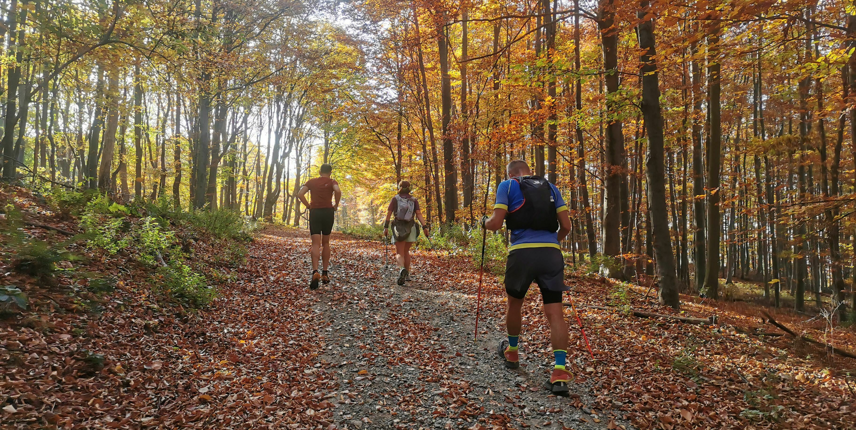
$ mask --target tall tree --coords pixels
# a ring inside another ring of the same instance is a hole
[[[451,95],[451,78],[449,74],[449,54],[448,27],[443,17],[442,24],[438,30],[438,47],[441,76],[441,112],[442,126],[443,156],[445,215],[445,221],[450,224],[456,221],[456,211],[458,207],[457,174],[455,163],[454,146],[450,128],[452,100]]]
[[[556,23],[553,19],[550,0],[541,0],[544,18],[545,35],[546,43],[545,58],[547,65],[547,93],[549,100],[548,108],[549,110],[547,126],[547,166],[548,180],[553,183],[556,183],[558,178],[557,171],[557,137],[558,117],[556,107],[556,99],[557,95],[555,69],[553,63],[553,58],[556,48]]]
[[[648,1],[643,0],[638,15],[640,21],[637,33],[640,47],[643,51],[640,57],[642,81],[642,98],[641,109],[643,113],[648,137],[648,152],[646,162],[647,169],[649,218],[653,235],[653,251],[656,264],[660,303],[678,309],[680,304],[674,257],[672,250],[666,199],[663,122],[660,102],[659,77],[656,60],[656,49],[654,31],[653,12]]]
[[[589,256],[594,257],[597,253],[597,246],[591,206],[589,196],[586,173],[586,155],[583,129],[581,124],[582,120],[582,83],[580,49],[580,23],[579,0],[574,0],[574,6],[577,11],[574,16],[574,70],[576,75],[575,82],[575,107],[577,117],[575,123],[575,129],[576,135],[579,183],[580,195],[587,237]]]
[[[615,21],[615,7],[614,0],[599,0],[598,27],[601,33],[601,43],[603,55],[604,77],[607,94],[606,106],[610,116],[607,124],[604,166],[605,172],[603,231],[603,254],[616,258],[621,255],[622,208],[628,207],[621,192],[622,184],[625,173],[623,169],[624,152],[624,139],[621,119],[617,116],[620,109],[620,83],[618,65],[618,39],[619,31]],[[625,278],[620,267],[616,263],[608,266],[608,276],[616,278]]]
[[[26,0],[21,3],[20,8],[17,0],[11,0],[7,17],[9,55],[14,61],[7,74],[7,79],[5,113],[5,121],[2,140],[0,144],[2,152],[3,179],[10,180],[16,177],[18,158],[15,149],[15,130],[19,120],[18,104],[19,98],[19,85],[22,73],[21,68],[23,61],[23,53],[25,49],[25,34],[24,25],[27,19],[28,4]],[[19,130],[22,135],[24,130]]]
[[[719,17],[715,17],[711,24],[708,37],[708,77],[709,99],[708,103],[710,135],[709,144],[707,150],[708,181],[707,234],[707,257],[705,281],[705,286],[710,297],[717,299],[719,292],[720,252],[721,219],[720,208],[720,180],[721,146],[722,133],[721,128],[721,78],[720,74],[721,68],[719,54],[719,37],[720,28]]]
[[[119,68],[114,66],[108,71],[107,108],[107,121],[103,140],[101,160],[98,175],[98,188],[102,193],[106,193],[112,190],[111,175],[112,164],[114,156],[114,151],[119,119],[119,90],[118,86],[119,78]]]
[[[693,183],[693,213],[695,226],[694,237],[694,253],[693,258],[695,266],[695,282],[696,290],[700,291],[703,289],[707,263],[706,246],[706,213],[705,200],[706,196],[703,163],[704,156],[702,146],[702,108],[704,97],[702,93],[702,75],[697,42],[693,42],[690,46],[693,109],[692,107],[692,128],[691,135],[693,148],[692,159]]]

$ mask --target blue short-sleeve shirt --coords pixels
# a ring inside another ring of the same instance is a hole
[[[551,232],[543,230],[523,229],[511,230],[509,252],[516,249],[549,247],[560,248],[556,232]],[[524,197],[519,184],[516,180],[510,179],[501,182],[497,190],[495,204],[494,208],[504,209],[511,212],[520,208],[524,202]],[[550,185],[554,203],[557,213],[568,210],[559,190],[551,183]]]

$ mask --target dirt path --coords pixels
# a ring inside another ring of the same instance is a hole
[[[323,352],[318,361],[333,381],[327,397],[333,405],[327,418],[338,428],[466,428],[521,427],[590,429],[607,428],[614,417],[614,425],[628,425],[609,413],[588,409],[592,399],[588,382],[572,384],[576,397],[562,398],[547,395],[543,386],[552,366],[551,350],[529,351],[524,333],[521,345],[521,369],[512,372],[502,367],[495,351],[496,342],[503,337],[501,292],[493,276],[483,292],[479,340],[473,341],[476,301],[475,293],[477,274],[466,260],[439,257],[428,252],[416,252],[413,281],[404,287],[395,286],[396,269],[390,265],[385,268],[381,244],[336,235],[333,239],[334,259],[331,271],[333,282],[314,292],[308,290],[303,279],[289,294],[306,295],[320,321],[302,329],[315,332]],[[268,243],[261,249],[268,253],[278,242],[287,253],[286,266],[279,269],[293,274],[307,272],[309,259],[301,253],[308,248],[308,240],[303,232],[268,231],[261,240]],[[544,321],[529,321],[523,332],[542,329]],[[583,354],[572,350],[570,359],[584,365]],[[535,307],[540,304],[533,301],[527,307]],[[311,332],[300,338],[313,338]]]

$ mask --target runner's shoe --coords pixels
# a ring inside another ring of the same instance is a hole
[[[321,279],[321,274],[316,271],[312,273],[312,279],[310,285],[310,290],[315,290],[319,288],[319,282]]]
[[[321,282],[324,284],[328,284],[330,283],[330,279],[328,274],[327,271],[323,271],[321,277]]]
[[[570,396],[568,384],[573,378],[570,372],[565,369],[559,368],[554,368],[550,379],[546,384],[547,388],[551,391],[552,394],[559,396]]]
[[[499,344],[497,351],[500,358],[504,360],[506,368],[513,369],[517,369],[519,366],[519,355],[517,350],[513,351],[508,350],[510,349],[509,343],[507,339],[503,339]]]
[[[397,285],[402,286],[404,285],[409,273],[406,269],[402,268],[399,274],[399,276],[397,280]]]

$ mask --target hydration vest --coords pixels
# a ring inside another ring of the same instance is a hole
[[[558,219],[551,184],[545,179],[538,176],[527,176],[513,179],[517,181],[523,195],[524,201],[520,207],[507,213],[505,218],[506,226],[509,230],[529,229],[556,232],[559,228]]]

